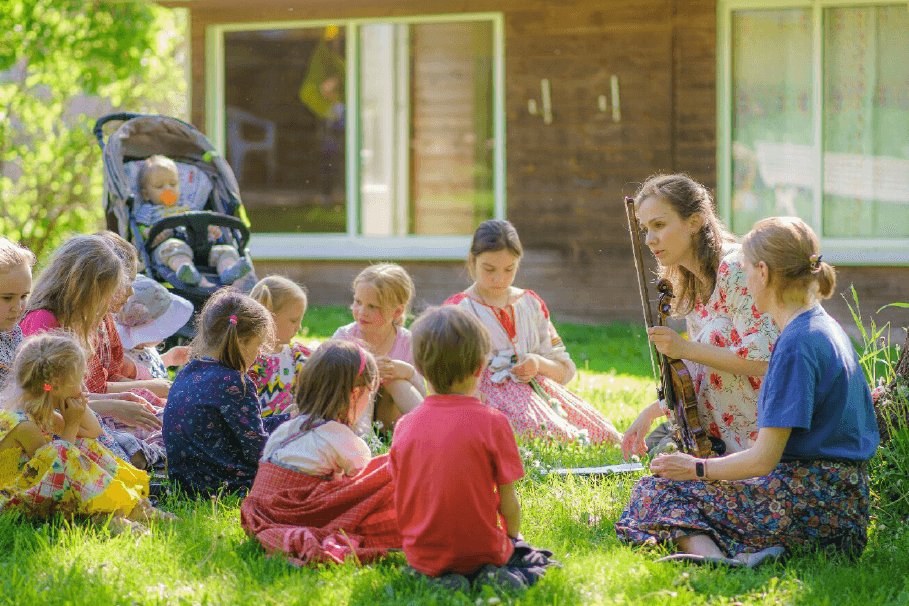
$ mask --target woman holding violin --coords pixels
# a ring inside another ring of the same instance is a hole
[[[869,480],[867,462],[874,455],[880,440],[869,388],[851,340],[818,303],[831,295],[835,286],[835,270],[822,260],[816,235],[800,218],[774,217],[759,221],[743,240],[747,284],[759,311],[770,313],[782,331],[771,357],[758,402],[758,436],[752,448],[726,456],[706,459],[680,453],[658,456],[649,467],[655,475],[642,478],[633,488],[630,500],[615,528],[621,541],[635,545],[671,542],[682,552],[662,559],[752,567],[797,548],[822,549],[858,558],[866,545],[869,516]]]
[[[757,436],[757,395],[778,330],[771,317],[756,310],[746,285],[741,247],[715,214],[710,194],[705,187],[683,174],[651,176],[641,187],[634,198],[639,225],[644,235],[644,243],[657,258],[660,277],[669,281],[674,293],[673,315],[685,317],[689,339],[685,339],[667,326],[648,327],[648,336],[659,352],[668,358],[683,360],[688,369],[697,401],[697,415],[717,454],[738,452],[751,446]],[[624,458],[647,453],[645,439],[653,422],[667,411],[656,401],[641,412],[625,433],[622,445]]]

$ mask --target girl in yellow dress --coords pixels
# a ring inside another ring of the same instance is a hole
[[[14,360],[8,393],[4,394],[5,409],[0,411],[0,511],[20,511],[29,517],[47,517],[54,513],[87,515],[94,523],[107,526],[114,533],[130,530],[144,532],[144,523],[154,519],[174,519],[173,515],[155,509],[147,499],[149,482],[148,475],[118,458],[94,439],[103,431],[87,405],[81,381],[86,369],[86,355],[74,339],[62,333],[43,333],[24,340]]]

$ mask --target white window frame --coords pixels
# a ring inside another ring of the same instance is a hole
[[[502,13],[470,13],[462,14],[327,20],[309,20],[214,24],[206,27],[206,130],[213,144],[223,155],[225,151],[225,80],[224,37],[227,32],[243,31],[326,27],[332,25],[344,28],[346,36],[347,90],[348,116],[356,116],[347,122],[346,143],[346,233],[333,234],[315,233],[253,233],[250,242],[250,252],[255,259],[280,260],[328,259],[337,260],[463,260],[469,250],[471,235],[445,236],[417,235],[395,236],[364,236],[359,233],[360,208],[359,77],[359,26],[372,23],[417,24],[452,22],[487,21],[492,24],[493,72],[493,133],[495,144],[493,159],[493,218],[504,219],[506,211],[504,21]]]
[[[812,51],[813,73],[812,94],[814,101],[814,130],[813,153],[818,171],[814,176],[813,216],[802,218],[811,225],[820,238],[824,259],[839,265],[909,265],[909,238],[849,238],[825,237],[822,232],[823,188],[823,117],[824,113],[823,64],[823,12],[825,8],[900,5],[909,7],[909,3],[889,0],[717,0],[717,130],[718,134],[717,157],[718,176],[717,201],[719,214],[727,224],[731,224],[731,177],[732,63],[731,30],[732,12],[742,10],[808,8],[812,10]]]

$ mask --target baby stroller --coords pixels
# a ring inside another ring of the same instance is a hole
[[[103,151],[104,175],[104,198],[107,227],[135,245],[146,274],[192,302],[197,312],[220,283],[216,269],[208,265],[208,255],[213,243],[208,240],[208,225],[221,227],[222,235],[219,243],[235,245],[240,255],[249,258],[247,247],[250,233],[239,195],[238,184],[230,167],[214,148],[213,144],[192,125],[171,117],[130,113],[116,113],[101,117],[92,131]],[[144,159],[155,154],[167,156],[177,164],[181,188],[181,201],[198,210],[164,218],[153,225],[144,239],[133,216],[134,206],[141,203],[140,186],[137,179],[140,166]],[[176,236],[186,241],[193,251],[195,264],[201,274],[216,286],[209,288],[189,285],[181,281],[169,267],[153,261],[151,244],[160,233],[166,229],[174,230]],[[257,280],[252,271],[234,285],[248,292]],[[110,136],[105,145],[103,126],[112,121],[123,122]],[[178,334],[184,337],[192,337],[192,319]]]

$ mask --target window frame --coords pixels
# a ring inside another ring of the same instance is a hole
[[[823,52],[824,44],[823,13],[825,8],[848,7],[904,6],[909,10],[909,2],[890,0],[717,0],[717,201],[718,213],[727,224],[731,224],[732,211],[731,202],[732,159],[731,155],[732,117],[732,66],[731,25],[733,12],[743,10],[760,10],[809,8],[812,15],[812,68],[813,124],[814,130],[813,157],[819,169],[814,176],[813,212],[811,217],[802,217],[818,234],[825,259],[837,265],[876,266],[909,264],[909,238],[861,238],[827,237],[822,233],[824,165],[823,159],[824,149],[824,93]]]
[[[345,186],[347,195],[346,232],[333,234],[305,232],[273,233],[253,233],[249,247],[254,258],[270,260],[372,260],[385,259],[408,260],[464,260],[470,245],[472,235],[445,235],[364,236],[360,232],[360,100],[359,96],[360,68],[359,26],[378,23],[414,25],[451,22],[488,21],[492,26],[493,135],[495,142],[493,158],[493,218],[505,219],[506,210],[505,137],[505,55],[504,16],[499,12],[425,15],[326,20],[300,20],[230,23],[219,23],[206,26],[205,39],[205,70],[206,76],[205,99],[206,131],[215,147],[223,155],[225,151],[225,81],[224,36],[227,32],[324,27],[334,25],[345,30],[346,44],[348,115],[358,117],[347,122],[345,161],[346,165]]]

